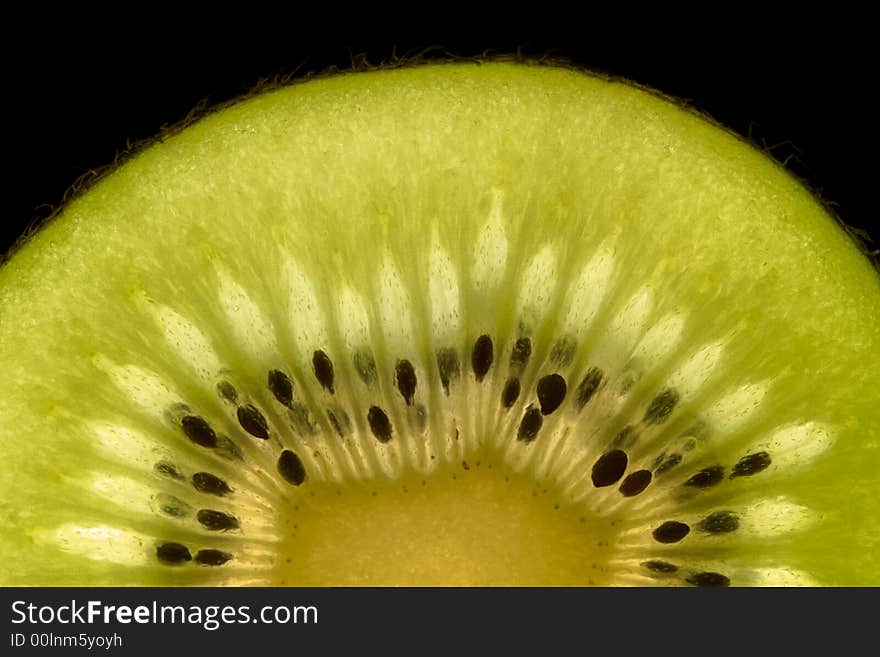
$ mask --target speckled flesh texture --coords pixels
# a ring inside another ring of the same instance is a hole
[[[568,70],[510,64],[458,64],[335,76],[266,93],[214,114],[142,152],[72,203],[0,269],[0,457],[0,585],[150,585],[391,584],[878,585],[880,581],[880,289],[876,272],[806,190],[756,150],[676,105],[624,84]]]

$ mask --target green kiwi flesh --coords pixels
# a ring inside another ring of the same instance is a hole
[[[0,585],[467,585],[471,584],[636,585],[880,585],[880,283],[870,264],[808,191],[760,152],[676,104],[626,84],[564,69],[524,65],[460,63],[341,75],[274,90],[217,112],[140,153],[67,206],[0,269],[0,357],[5,379],[0,404],[1,506]]]

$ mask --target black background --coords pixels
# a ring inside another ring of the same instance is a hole
[[[598,38],[487,38],[483,40],[442,39],[437,41],[308,39],[294,33],[287,38],[245,39],[225,35],[186,46],[157,34],[148,42],[115,33],[79,38],[44,37],[26,56],[5,56],[5,87],[7,91],[5,206],[0,253],[30,224],[47,215],[81,174],[109,163],[132,142],[151,137],[163,126],[179,121],[201,101],[222,102],[245,92],[262,78],[298,71],[303,74],[363,61],[378,64],[396,55],[412,55],[428,48],[427,57],[521,52],[530,56],[550,55],[570,60],[574,64],[622,76],[680,98],[765,147],[816,190],[849,225],[876,233],[873,195],[876,185],[873,78],[870,43],[849,32],[832,40],[835,31],[806,33],[791,29],[786,32],[744,32],[733,38],[716,37],[655,39]]]

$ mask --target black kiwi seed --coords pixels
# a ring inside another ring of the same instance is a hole
[[[157,546],[156,551],[157,558],[163,563],[173,565],[179,564],[191,561],[192,557],[188,548],[180,543],[172,542],[166,542]]]
[[[264,440],[269,438],[268,424],[265,418],[259,410],[251,404],[239,406],[237,410],[237,416],[239,423],[243,429],[253,436]]]
[[[229,382],[224,380],[219,382],[217,385],[217,391],[220,397],[230,402],[235,403],[238,398],[238,394],[234,386]]]
[[[494,357],[493,344],[490,336],[484,334],[477,339],[472,350],[472,368],[476,378],[477,382],[481,382],[485,377],[491,367]]]
[[[690,477],[684,484],[684,486],[693,487],[703,489],[711,487],[716,485],[724,479],[724,470],[723,466],[715,465],[703,469]]]
[[[268,387],[277,401],[288,408],[291,406],[293,399],[293,385],[291,379],[283,372],[277,369],[269,371],[268,376]]]
[[[397,388],[407,405],[412,405],[417,384],[416,373],[411,363],[407,360],[399,360],[396,365],[395,374]]]
[[[577,346],[576,341],[568,335],[559,339],[554,345],[551,351],[550,358],[551,361],[561,367],[566,367],[572,362]]]
[[[541,409],[542,415],[550,415],[561,405],[565,397],[567,389],[565,379],[560,375],[555,373],[543,377],[538,381],[536,390]]]
[[[442,348],[437,351],[437,362],[440,379],[445,393],[448,397],[451,382],[460,376],[460,365],[457,352],[451,348]]]
[[[720,534],[729,533],[737,530],[739,526],[739,520],[736,513],[729,511],[719,511],[711,514],[702,520],[697,526],[701,531],[713,534]]]
[[[161,475],[177,480],[183,480],[184,476],[179,471],[176,466],[166,461],[159,461],[154,466],[155,471]]]
[[[728,577],[719,573],[713,572],[700,572],[686,579],[687,582],[695,586],[702,587],[726,587],[730,586],[730,581]]]
[[[594,486],[598,488],[612,485],[621,479],[626,469],[628,461],[626,453],[621,450],[612,450],[604,454],[594,463],[591,473],[591,478]]]
[[[518,398],[521,391],[521,385],[518,378],[513,377],[508,379],[502,392],[502,406],[507,409],[511,408],[515,403]]]
[[[625,497],[632,497],[637,495],[644,491],[650,483],[652,479],[652,474],[650,470],[639,470],[628,475],[621,484],[618,491]]]
[[[660,560],[651,560],[640,563],[640,565],[654,572],[670,574],[668,573],[674,573],[678,571],[678,567],[676,565]]]
[[[240,525],[238,519],[231,515],[219,511],[207,509],[200,509],[197,514],[198,521],[206,528],[213,531],[220,531],[237,529]]]
[[[518,429],[517,439],[524,442],[530,442],[535,439],[543,423],[543,418],[539,409],[534,407],[529,407],[524,414]]]
[[[211,566],[219,566],[224,564],[233,558],[232,554],[215,549],[203,549],[198,551],[195,558],[197,564]]]
[[[751,476],[765,470],[771,463],[771,458],[768,452],[762,451],[745,456],[737,462],[732,471],[731,478],[743,476]]]
[[[511,370],[518,373],[525,368],[530,358],[532,349],[531,340],[527,337],[517,339],[512,350],[509,363]]]
[[[217,443],[217,438],[216,434],[207,422],[199,416],[187,415],[182,418],[181,422],[181,426],[186,436],[193,442],[201,446],[211,448],[216,447]]]
[[[301,485],[306,479],[306,472],[303,463],[297,454],[290,450],[284,450],[281,454],[278,460],[277,467],[279,473],[287,482],[297,486]]]
[[[353,363],[358,374],[361,379],[367,386],[371,386],[376,381],[376,363],[371,353],[364,351],[357,351],[353,357]]]
[[[225,496],[233,491],[224,480],[210,473],[204,472],[198,472],[193,475],[191,479],[194,488],[200,492],[218,496]]]
[[[334,371],[332,362],[327,354],[321,350],[316,350],[313,354],[312,363],[315,376],[322,387],[332,394],[334,394]]]
[[[655,469],[655,474],[660,475],[665,473],[679,464],[683,458],[681,454],[673,453],[665,458]]]
[[[689,525],[676,521],[667,521],[652,531],[652,536],[657,542],[666,544],[675,543],[686,537],[690,531]]]
[[[590,400],[594,395],[602,383],[603,377],[603,373],[598,369],[593,366],[586,374],[579,385],[576,392],[576,405],[578,410],[581,410]]]
[[[671,415],[680,398],[678,392],[671,388],[663,391],[652,400],[642,419],[645,424],[660,424],[665,422]]]
[[[368,422],[372,432],[376,439],[383,443],[389,442],[392,438],[393,429],[390,420],[385,412],[380,408],[372,405],[368,412]]]

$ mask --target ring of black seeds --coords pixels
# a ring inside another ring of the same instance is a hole
[[[517,436],[517,440],[525,442],[530,442],[535,439],[543,423],[543,418],[539,408],[529,407],[524,414],[519,426]]]
[[[180,543],[172,542],[165,542],[156,547],[156,557],[163,563],[173,565],[180,564],[191,561],[192,557],[188,548]]]
[[[407,405],[412,405],[417,385],[416,373],[411,363],[407,360],[401,360],[397,362],[395,370],[395,377],[398,390],[405,401]]]
[[[313,369],[316,378],[323,388],[331,394],[334,394],[334,370],[332,362],[327,354],[321,350],[316,350],[313,354]]]
[[[181,426],[186,436],[193,442],[204,447],[212,448],[217,446],[217,438],[216,434],[207,422],[199,416],[187,415],[182,418],[181,422]]]
[[[200,524],[211,531],[226,531],[240,528],[239,520],[233,516],[220,511],[208,509],[200,509],[197,514],[197,519]]]
[[[203,549],[198,551],[195,558],[197,564],[209,566],[219,566],[225,564],[233,558],[232,554],[215,549]]]
[[[693,487],[703,489],[711,487],[716,485],[722,481],[724,477],[724,467],[719,465],[705,468],[692,476],[684,483],[684,486]]]
[[[518,378],[513,377],[508,379],[502,392],[502,406],[507,409],[511,408],[515,403],[520,395],[521,385]]]
[[[650,470],[639,470],[628,475],[621,484],[618,491],[625,497],[632,497],[637,495],[644,491],[652,481],[652,474]]]
[[[602,455],[594,464],[591,473],[591,479],[594,486],[598,488],[612,485],[621,479],[626,469],[628,462],[628,458],[625,452],[621,450],[612,450]]]
[[[730,581],[728,577],[722,574],[714,572],[700,572],[686,579],[687,582],[695,586],[702,587],[726,587],[730,586]]]
[[[679,542],[687,536],[690,532],[690,528],[687,524],[676,521],[666,521],[660,526],[652,531],[652,536],[657,542],[666,544]]]
[[[732,471],[731,478],[747,476],[751,476],[765,470],[771,463],[770,455],[766,451],[762,451],[743,457],[734,467]]]
[[[239,423],[243,429],[253,436],[264,440],[269,438],[268,424],[265,418],[259,410],[254,405],[246,404],[248,405],[239,406],[237,410],[237,416]]]
[[[701,531],[712,534],[723,534],[733,532],[737,530],[739,526],[739,520],[737,514],[731,511],[718,511],[711,514],[701,521],[697,526]]]
[[[600,456],[590,472],[593,485],[598,488],[620,483],[618,490],[623,497],[632,497],[643,492],[655,477],[680,464],[684,457],[678,453],[659,455],[651,467],[633,472],[624,478],[628,464],[627,449],[633,446],[639,437],[634,427],[627,425],[611,441],[611,449]],[[541,428],[544,416],[550,415],[562,405],[567,393],[567,382],[561,374],[551,373],[538,378],[535,389],[538,404],[526,407],[518,427],[516,439],[526,442],[534,440]],[[199,549],[194,555],[186,545],[168,541],[156,546],[156,556],[162,563],[174,565],[191,561],[204,566],[220,566],[235,558],[233,554],[212,548]],[[510,354],[510,375],[503,388],[501,399],[503,408],[513,408],[522,393],[519,375],[527,366],[532,350],[530,338],[518,338]],[[236,446],[225,436],[218,437],[206,419],[189,413],[180,420],[180,427],[189,440],[201,446],[215,448],[221,440]],[[657,425],[668,421],[679,401],[679,394],[671,388],[658,393],[649,403],[641,419],[645,425]],[[490,335],[482,335],[475,341],[471,354],[471,367],[477,382],[482,382],[491,369],[494,359],[494,346]],[[239,424],[248,434],[263,439],[269,439],[269,426],[262,412],[253,404],[241,403],[235,408]],[[398,359],[394,369],[394,384],[407,406],[413,406],[417,383],[415,369],[409,360]],[[731,511],[716,511],[702,519],[694,528],[708,534],[727,534],[739,528],[738,515]],[[282,479],[298,487],[307,479],[304,464],[294,451],[285,448],[278,458],[277,469]],[[290,409],[295,410],[292,380],[282,370],[269,370],[267,387],[277,402]],[[437,368],[444,391],[448,396],[451,383],[461,375],[457,351],[447,348],[436,351]],[[604,374],[593,366],[586,372],[575,391],[574,403],[576,410],[583,410],[603,384]],[[235,515],[204,507],[195,514],[198,522],[209,531],[227,531],[241,528]],[[234,491],[222,478],[207,472],[195,472],[189,480],[199,493],[223,497]],[[731,470],[730,478],[752,476],[770,467],[771,459],[767,452],[757,452],[741,458]],[[334,395],[334,364],[323,350],[313,352],[312,364],[316,380],[327,391]],[[712,487],[723,481],[726,473],[723,465],[712,465],[692,474],[682,485],[700,489]],[[678,543],[690,533],[691,525],[677,521],[666,521],[652,531],[652,538],[659,543]],[[393,433],[390,418],[380,406],[371,406],[367,417],[370,428],[376,439],[383,443],[391,440]],[[168,516],[181,518],[193,514],[194,508],[174,496],[160,495],[160,510]],[[368,352],[356,352],[354,356],[355,368],[365,384],[372,385],[376,378],[376,363]],[[686,582],[695,586],[730,586],[730,578],[718,572],[691,572]],[[554,346],[551,361],[565,366],[577,345],[571,340],[560,340]],[[641,561],[641,566],[657,574],[668,575],[679,572],[680,567],[662,560]],[[223,380],[215,386],[219,397],[238,405],[239,393],[230,382]],[[186,478],[173,464],[162,461],[153,466],[158,474],[182,481]],[[344,436],[343,424],[334,410],[326,408],[327,417],[339,435]],[[342,409],[348,429],[350,422]]]
[[[193,475],[191,480],[194,487],[200,492],[212,495],[221,496],[227,495],[233,491],[224,480],[210,473],[204,472],[198,472]]]
[[[483,380],[490,369],[494,358],[494,351],[492,339],[489,335],[481,335],[475,342],[472,353],[472,367],[477,383]]]
[[[382,443],[387,443],[393,438],[393,430],[391,422],[386,413],[380,408],[376,406],[372,406],[368,412],[368,423],[375,438]]]
[[[301,460],[297,454],[290,450],[284,450],[280,456],[277,465],[278,473],[289,483],[299,487],[306,479],[306,470]]]
[[[293,401],[293,384],[290,378],[283,372],[279,370],[271,370],[268,374],[268,387],[277,401],[290,409]]]
[[[555,373],[542,377],[537,384],[536,391],[541,409],[542,415],[550,415],[561,405],[565,397],[567,388],[565,380],[561,375]]]

